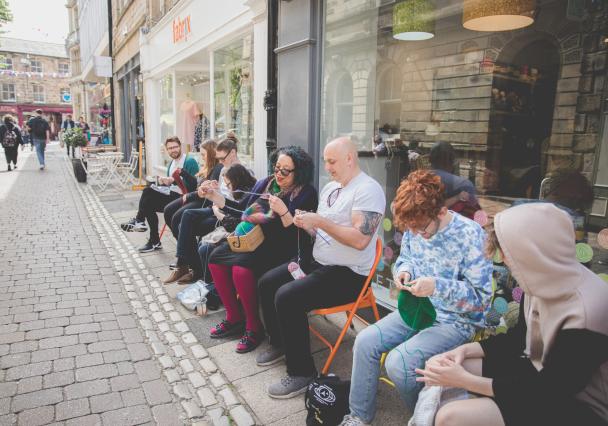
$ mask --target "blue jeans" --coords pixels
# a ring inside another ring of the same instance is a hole
[[[34,146],[35,146],[38,159],[40,166],[45,166],[45,156],[46,140],[42,139],[38,139],[34,138],[35,139],[32,139]]]
[[[385,361],[385,366],[388,376],[395,384],[405,405],[413,412],[419,392],[424,384],[415,381],[416,376],[415,369],[423,367],[427,359],[437,354],[447,351],[471,340],[474,333],[458,324],[436,324],[419,332],[414,331],[402,319],[399,312],[395,311],[374,324],[369,326],[357,335],[354,346],[353,365],[350,396],[350,407],[351,413],[367,423],[371,423],[375,415],[377,389],[380,373],[380,360],[382,353],[389,351]]]
[[[184,211],[179,227],[176,253],[178,266],[190,266],[198,277],[201,271],[201,267],[197,253],[197,246],[196,237],[205,235],[216,228],[217,220],[211,208],[202,208],[198,209],[191,209]]]

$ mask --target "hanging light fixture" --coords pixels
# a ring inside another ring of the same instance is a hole
[[[536,4],[536,0],[464,0],[463,11],[463,26],[469,30],[494,32],[492,31],[505,31],[519,29],[531,25],[534,21],[533,15],[535,10]]]
[[[407,0],[394,6],[393,13],[393,38],[405,41],[415,41],[426,40],[434,37],[435,27],[434,15],[435,9],[430,0]]]

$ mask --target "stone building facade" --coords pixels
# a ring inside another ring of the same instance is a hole
[[[71,94],[69,82],[71,77],[69,62],[64,45],[38,42],[2,37],[0,41],[0,114],[10,113],[17,118],[20,125],[31,115],[35,109],[40,108],[44,111],[46,116],[54,125],[54,133],[57,133],[63,115],[72,112],[71,103]]]

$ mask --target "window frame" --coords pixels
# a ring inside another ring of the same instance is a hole
[[[59,62],[58,65],[58,73],[61,75],[68,75],[70,72],[69,67],[69,63],[65,62]],[[62,71],[62,66],[65,66],[65,71]]]
[[[33,103],[45,103],[45,93],[44,86],[40,84],[32,84],[32,97]],[[38,99],[36,99],[36,96],[41,94],[42,96],[42,100]],[[37,93],[37,88],[40,88],[40,93]]]
[[[16,102],[16,95],[15,84],[13,83],[2,83],[0,90],[1,92],[0,98],[1,98],[3,102]],[[9,92],[10,94],[11,90],[13,95],[12,99],[5,97],[5,93]]]
[[[43,71],[43,64],[41,60],[35,59],[31,59],[30,62],[30,72],[42,73]],[[34,63],[37,63],[36,67],[34,64]],[[37,69],[35,71],[34,67],[35,68]]]
[[[4,70],[14,70],[14,66],[13,59],[12,57],[4,56],[2,59],[1,68]],[[10,63],[10,67],[9,68],[8,63]]]

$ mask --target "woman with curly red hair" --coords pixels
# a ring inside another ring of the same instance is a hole
[[[342,424],[352,426],[370,424],[375,416],[375,402],[382,353],[388,352],[385,364],[388,375],[395,384],[405,404],[412,412],[422,385],[416,381],[415,369],[424,365],[426,359],[471,340],[477,329],[484,327],[484,317],[489,308],[492,291],[491,278],[492,264],[484,255],[485,232],[478,224],[445,208],[445,192],[440,177],[430,171],[421,170],[412,173],[401,183],[393,203],[394,221],[396,227],[404,231],[400,254],[394,269],[395,286],[400,289],[399,309],[359,333],[355,341],[350,399],[350,414],[345,417]]]

